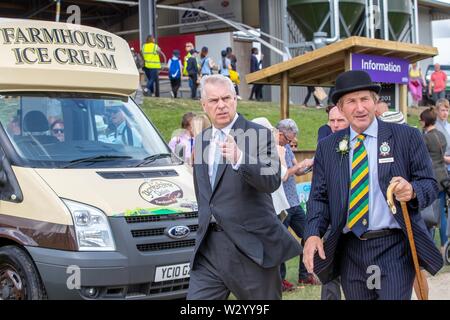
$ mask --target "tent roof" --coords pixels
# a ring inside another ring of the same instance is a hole
[[[429,46],[361,37],[354,36],[334,43],[327,46],[304,54],[293,58],[287,61],[279,63],[246,75],[247,83],[254,83],[274,85],[280,85],[283,72],[288,72],[288,81],[290,86],[295,85],[304,86],[308,85],[333,86],[337,75],[345,71],[350,69],[351,62],[349,53],[355,53],[402,58],[406,59],[411,63],[428,58],[432,57],[438,54],[437,48]]]

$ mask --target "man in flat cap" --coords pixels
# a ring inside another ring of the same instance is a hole
[[[314,272],[324,284],[340,275],[343,290],[347,300],[392,299],[411,299],[413,284],[415,275],[412,258],[407,239],[405,223],[401,213],[393,215],[386,204],[386,191],[390,183],[399,182],[394,190],[395,200],[407,202],[420,265],[433,275],[437,273],[443,264],[442,258],[427,230],[424,222],[419,213],[419,209],[429,206],[437,197],[438,189],[424,142],[418,130],[404,125],[384,122],[376,118],[375,113],[380,86],[374,83],[365,71],[349,71],[339,75],[336,81],[336,89],[331,98],[350,123],[350,127],[326,138],[319,143],[315,157],[311,192],[307,207],[307,223],[305,233],[304,262],[309,272]],[[324,243],[321,239],[330,225],[331,232]]]

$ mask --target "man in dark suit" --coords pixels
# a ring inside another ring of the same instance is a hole
[[[236,113],[237,99],[233,84],[229,78],[221,75],[212,75],[201,78],[201,102],[212,123],[212,127],[206,129],[196,137],[194,150],[194,183],[199,209],[199,225],[194,253],[192,257],[188,299],[226,299],[231,292],[239,299],[281,299],[281,279],[278,266],[283,262],[298,255],[301,249],[299,244],[277,218],[272,202],[271,193],[279,188],[281,181],[279,160],[272,134],[268,129],[246,120],[243,116]]]
[[[437,183],[433,176],[431,161],[427,154],[425,145],[419,131],[407,126],[382,122],[375,117],[375,105],[378,99],[379,85],[373,84],[368,73],[361,71],[348,71],[338,76],[335,91],[332,98],[350,123],[350,128],[338,132],[319,142],[315,158],[311,193],[307,207],[306,241],[304,251],[304,260],[308,271],[316,273],[324,284],[340,275],[342,286],[346,299],[411,299],[414,277],[413,262],[406,235],[406,229],[402,214],[392,214],[386,204],[386,190],[390,183],[399,182],[394,191],[396,201],[407,201],[420,265],[433,275],[442,267],[443,261],[420,216],[419,209],[429,206],[437,196]],[[324,243],[321,238],[330,225],[332,230]],[[401,212],[399,202],[397,212]]]
[[[250,72],[252,73],[260,70],[262,65],[262,59],[263,55],[261,53],[261,60],[258,61],[258,57],[257,56],[259,52],[257,48],[252,48],[251,51],[250,68]],[[254,84],[252,88],[249,100],[253,100],[253,96],[255,96],[255,99],[259,101],[262,100],[262,89],[263,85],[261,84]]]

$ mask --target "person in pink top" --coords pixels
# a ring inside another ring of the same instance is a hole
[[[186,163],[191,164],[192,153],[194,140],[192,124],[192,120],[195,116],[195,114],[191,112],[187,112],[189,113],[184,114],[182,118],[181,125],[182,130],[178,130],[177,134],[173,135],[173,136],[169,143],[169,146],[174,153],[182,158]]]
[[[435,71],[431,74],[431,76],[429,84],[429,96],[433,95],[433,100],[436,101],[439,99],[445,98],[445,92],[447,80],[447,76],[445,72],[441,70],[440,66],[441,65],[437,63],[433,66],[435,67]]]

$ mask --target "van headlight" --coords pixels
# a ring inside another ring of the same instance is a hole
[[[65,199],[62,200],[68,208],[72,216],[74,224],[76,237],[79,251],[115,251],[115,245],[109,223],[105,214],[98,209],[85,204]]]

